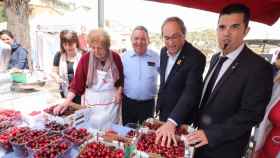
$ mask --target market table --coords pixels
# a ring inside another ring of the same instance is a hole
[[[22,118],[23,123],[19,126],[27,126],[33,129],[45,129],[45,121],[43,109],[49,107],[58,103],[62,101],[59,95],[58,90],[51,89],[56,86],[50,86],[47,84],[51,84],[54,82],[49,82],[43,87],[39,89],[33,89],[21,91],[13,91],[13,89],[10,89],[11,84],[9,82],[5,84],[0,84],[0,104],[0,108],[16,110],[21,112]],[[112,130],[123,136],[131,130],[131,128],[120,126],[122,125],[114,125],[114,123],[111,127]],[[96,129],[92,129],[90,124],[87,120],[84,123],[75,125],[76,128],[84,128],[88,130],[92,134],[96,136],[97,131],[100,132]],[[17,158],[14,152],[5,153],[5,150],[0,151],[0,157],[5,158]],[[66,158],[75,158],[79,153],[79,148],[71,148],[70,153],[70,157]],[[136,151],[136,157],[146,157],[147,154],[140,151]],[[41,112],[36,115],[29,115],[33,112]],[[1,83],[1,73],[0,75],[0,83]],[[88,112],[85,116],[89,116]],[[187,158],[192,158],[188,156],[187,156]]]

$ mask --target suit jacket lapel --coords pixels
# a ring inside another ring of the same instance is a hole
[[[230,76],[238,66],[240,64],[237,62],[233,62],[230,67],[226,71],[216,85],[213,90],[208,100],[209,103],[213,97],[214,98],[216,94],[223,84]]]
[[[214,98],[218,91],[222,86],[224,83],[230,76],[239,66],[242,59],[246,52],[245,51],[246,47],[244,47],[244,48],[237,58],[236,58],[223,75],[214,88],[207,102],[208,103]]]
[[[164,85],[165,83],[165,75],[166,69],[168,58],[166,51],[163,55],[162,62],[161,60],[162,64],[162,67],[159,69],[161,70],[160,74],[161,78],[160,79],[162,84]]]
[[[185,57],[184,53],[185,54],[183,51],[181,51],[178,57],[171,70],[166,81],[166,85],[171,79],[172,78],[174,77],[176,72],[177,72],[178,68],[181,68],[179,67],[183,64]]]
[[[219,55],[218,53],[215,57],[214,55],[213,58],[210,62],[209,70],[208,71],[204,80],[204,85],[205,83],[205,82],[209,76],[212,71],[214,67],[218,61],[219,57],[218,59]]]
[[[202,99],[204,96],[206,90],[206,86],[205,88],[206,85],[207,87],[206,82],[210,74],[213,70],[214,67],[218,61],[219,57],[220,52],[219,54],[218,52],[218,54],[214,55],[211,59],[209,68],[207,73],[204,79],[203,84],[203,88],[201,98],[200,103],[201,104]],[[199,105],[199,106],[200,107],[202,105]]]

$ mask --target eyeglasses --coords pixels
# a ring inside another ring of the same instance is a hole
[[[172,40],[173,41],[178,39],[184,36],[183,35],[182,33],[176,33],[171,36],[163,36],[163,39],[166,41]]]

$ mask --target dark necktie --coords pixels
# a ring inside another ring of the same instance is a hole
[[[227,57],[219,57],[218,63],[216,65],[214,72],[213,72],[211,77],[207,85],[207,87],[205,91],[204,95],[202,99],[200,107],[202,107],[207,103],[208,99],[211,94],[212,90],[217,78],[223,64],[227,59]]]

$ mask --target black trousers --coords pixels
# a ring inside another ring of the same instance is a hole
[[[128,123],[141,123],[150,117],[153,117],[155,105],[155,99],[151,99],[142,101],[135,100],[127,97],[124,94],[123,100],[122,113],[123,125],[125,125]]]

